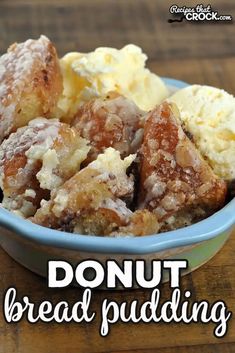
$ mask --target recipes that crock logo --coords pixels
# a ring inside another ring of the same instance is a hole
[[[219,14],[218,11],[212,9],[212,7],[210,4],[206,6],[199,4],[194,7],[180,6],[179,6],[175,4],[169,8],[169,12],[173,15],[178,17],[180,18],[170,19],[168,21],[169,23],[178,22],[182,22],[184,19],[189,22],[204,22],[202,21],[211,22],[219,22],[232,21],[233,19],[231,15],[227,14]]]

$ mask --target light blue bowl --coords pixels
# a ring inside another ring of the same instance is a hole
[[[108,259],[113,259],[121,263],[123,259],[144,259],[150,264],[153,259],[168,259],[172,258],[177,259],[187,259],[189,264],[188,272],[200,266],[211,258],[223,245],[231,233],[235,223],[235,198],[222,209],[210,217],[198,223],[188,227],[173,231],[149,236],[139,237],[129,237],[113,238],[72,234],[42,227],[21,219],[4,209],[0,208],[0,244],[5,251],[17,261],[34,272],[43,276],[47,276],[47,264],[48,260],[57,259],[66,260],[73,264],[75,264],[87,258],[97,260],[104,263]],[[180,88],[187,87],[186,83],[172,79],[164,78],[164,80],[171,90],[175,90]],[[165,280],[167,280],[167,274],[165,273]]]

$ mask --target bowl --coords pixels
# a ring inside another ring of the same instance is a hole
[[[87,259],[91,259],[96,260],[103,264],[109,259],[114,259],[117,263],[121,264],[124,259],[142,259],[146,261],[147,274],[150,273],[151,265],[151,261],[155,259],[184,259],[188,260],[188,267],[185,273],[191,272],[205,263],[215,255],[224,244],[230,235],[235,225],[235,197],[223,208],[208,218],[188,227],[164,233],[140,237],[123,237],[113,238],[73,234],[46,228],[22,219],[16,216],[7,210],[0,208],[0,244],[5,251],[14,259],[25,267],[38,274],[45,277],[47,276],[47,264],[49,260],[65,260],[75,266],[81,261]],[[188,85],[184,82],[168,78],[163,79],[172,92],[173,92]],[[163,271],[163,281],[168,281],[168,271]]]

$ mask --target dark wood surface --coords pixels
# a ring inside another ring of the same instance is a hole
[[[202,24],[198,25],[185,23],[175,24],[168,24],[169,13],[168,9],[173,2],[169,1],[139,0],[85,0],[79,1],[71,0],[51,1],[35,0],[0,0],[0,53],[4,52],[9,44],[15,41],[20,41],[44,33],[54,41],[61,56],[68,51],[89,51],[98,46],[109,46],[120,47],[130,42],[140,45],[149,56],[149,67],[160,75],[177,78],[192,83],[208,84],[223,88],[235,95],[235,24]],[[235,353],[235,321],[231,318],[228,335],[219,340],[212,336],[213,325],[171,325],[141,324],[135,325],[118,323],[113,327],[110,335],[104,339],[99,336],[99,319],[89,324],[42,324],[30,325],[24,320],[18,324],[10,325],[6,324],[1,311],[0,316],[0,353],[91,353],[105,352],[114,353],[179,353]],[[181,279],[183,288],[191,290],[195,299],[206,299],[211,302],[222,299],[227,303],[229,310],[235,312],[235,232],[223,249],[208,263],[193,273]],[[11,286],[16,286],[20,297],[27,294],[35,302],[48,299],[55,303],[64,299],[73,302],[81,297],[81,290],[73,288],[58,290],[49,290],[46,286],[46,281],[20,266],[0,249],[0,303],[6,289]],[[93,308],[98,311],[103,298],[112,298],[118,301],[138,299],[147,300],[150,291],[144,290],[120,292],[94,292]],[[235,19],[235,2],[231,0],[218,0],[210,2],[213,6],[223,14],[231,14]],[[169,298],[169,289],[166,283],[162,288],[163,298]],[[187,4],[196,5],[196,1],[187,1]],[[178,1],[177,4],[185,5],[186,1]]]

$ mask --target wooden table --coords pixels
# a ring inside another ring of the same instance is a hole
[[[87,51],[99,46],[112,46],[119,47],[130,42],[140,45],[149,56],[149,67],[160,75],[177,78],[192,83],[208,84],[221,87],[235,95],[235,24],[193,24],[183,23],[169,24],[167,21],[170,16],[168,11],[171,1],[135,0],[84,0],[80,1],[72,0],[51,1],[35,0],[0,0],[0,52],[4,52],[10,43],[32,37],[37,37],[41,32],[47,35],[55,42],[60,55],[72,50]],[[213,325],[194,324],[190,325],[142,324],[135,325],[127,324],[116,324],[107,338],[99,337],[99,324],[98,320],[89,324],[68,324],[64,325],[52,324],[29,324],[24,320],[18,324],[6,325],[1,311],[0,320],[0,353],[78,353],[103,352],[148,353],[152,352],[165,353],[235,353],[235,320],[230,321],[228,334],[221,341],[212,336]],[[231,312],[235,312],[235,233],[223,248],[208,264],[182,279],[182,287],[191,290],[195,299],[207,299],[210,303],[223,298]],[[11,286],[16,286],[20,297],[27,294],[35,302],[48,299],[55,303],[64,299],[73,302],[82,295],[79,289],[69,288],[61,290],[51,290],[46,287],[46,281],[20,266],[0,249],[0,303],[6,289]],[[148,289],[122,292],[96,292],[93,306],[97,311],[103,298],[114,298],[118,301],[138,299],[146,301],[149,295]],[[231,14],[235,19],[235,2],[230,0],[215,0],[211,4],[223,14]],[[162,289],[163,298],[169,298],[169,289],[166,283]],[[187,1],[187,4],[195,5],[198,1]],[[185,5],[186,1],[178,1],[178,5]]]

